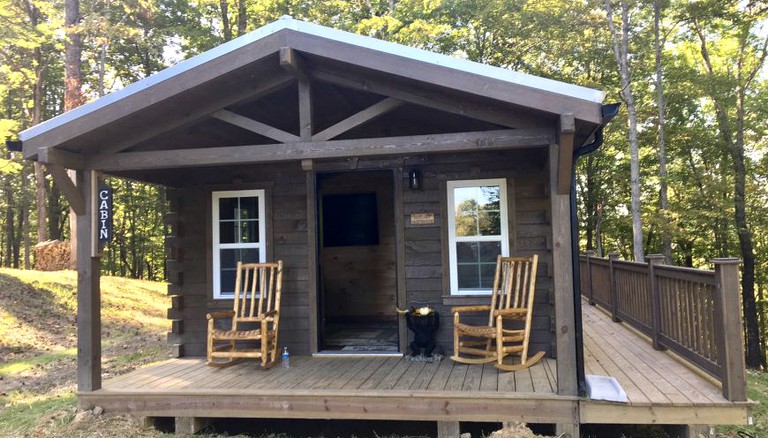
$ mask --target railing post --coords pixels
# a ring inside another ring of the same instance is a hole
[[[589,292],[589,304],[595,306],[593,287],[592,278],[592,271],[591,258],[595,256],[595,251],[591,250],[586,251],[587,275],[587,280]]]
[[[664,259],[664,256],[659,254],[651,254],[646,257],[648,264],[648,271],[650,286],[651,301],[652,321],[652,338],[653,348],[657,350],[663,350],[664,348],[660,343],[659,336],[661,328],[661,301],[659,283],[656,276],[655,266],[663,263]]]
[[[618,260],[619,256],[618,252],[612,252],[608,254],[609,262],[610,284],[611,315],[613,322],[621,322],[621,319],[617,316],[618,306],[617,291],[615,270],[614,265],[614,261]]]
[[[715,307],[716,336],[720,362],[722,367],[721,376],[723,396],[732,401],[746,401],[746,384],[743,335],[742,330],[742,314],[738,268],[741,262],[738,258],[717,258],[712,261],[715,266],[715,275],[716,287],[714,303]]]

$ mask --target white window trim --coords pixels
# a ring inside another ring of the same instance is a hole
[[[450,280],[450,294],[459,296],[476,295],[491,295],[492,289],[482,290],[475,289],[469,290],[459,290],[458,285],[458,270],[456,248],[456,243],[463,241],[496,241],[501,240],[501,256],[509,256],[509,227],[508,214],[507,181],[504,177],[494,179],[460,180],[447,182],[447,208]],[[477,187],[480,186],[500,186],[500,206],[501,236],[481,236],[459,237],[455,235],[454,189],[465,187]]]
[[[220,289],[221,270],[220,249],[248,249],[257,248],[259,255],[259,262],[266,262],[266,217],[265,198],[266,192],[263,188],[256,190],[218,191],[212,192],[212,241],[213,275],[213,299],[233,299],[232,295],[222,293]],[[223,198],[230,198],[253,197],[258,197],[259,221],[259,236],[260,238],[258,243],[235,243],[223,244],[219,243],[220,239],[219,214],[219,200]]]

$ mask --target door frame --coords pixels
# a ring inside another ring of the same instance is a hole
[[[332,165],[321,167],[317,164],[306,171],[307,203],[307,246],[309,325],[309,336],[310,354],[315,354],[321,351],[319,326],[320,322],[319,296],[320,292],[320,247],[319,243],[320,233],[318,183],[318,177],[323,174],[330,173],[351,173],[359,171],[374,171],[391,172],[392,177],[393,205],[395,244],[396,296],[396,306],[403,307],[407,303],[405,271],[405,248],[404,227],[405,223],[403,199],[403,179],[404,173],[402,167],[382,168],[360,168],[353,170]],[[398,331],[399,352],[403,355],[407,347],[407,328],[405,318],[399,317],[397,321]]]

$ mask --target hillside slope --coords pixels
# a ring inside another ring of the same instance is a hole
[[[74,390],[76,383],[76,271],[44,272],[0,269],[0,436],[38,435],[49,432],[55,436],[57,428],[49,429],[51,417],[74,417]],[[104,378],[122,374],[145,364],[169,358],[170,350],[164,341],[169,324],[165,316],[169,304],[165,284],[112,277],[102,277],[102,327],[103,373]]]

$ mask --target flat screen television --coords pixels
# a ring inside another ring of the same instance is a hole
[[[379,245],[378,220],[376,193],[355,193],[351,194],[331,194],[322,196],[322,239],[324,247],[335,247],[373,245]]]

